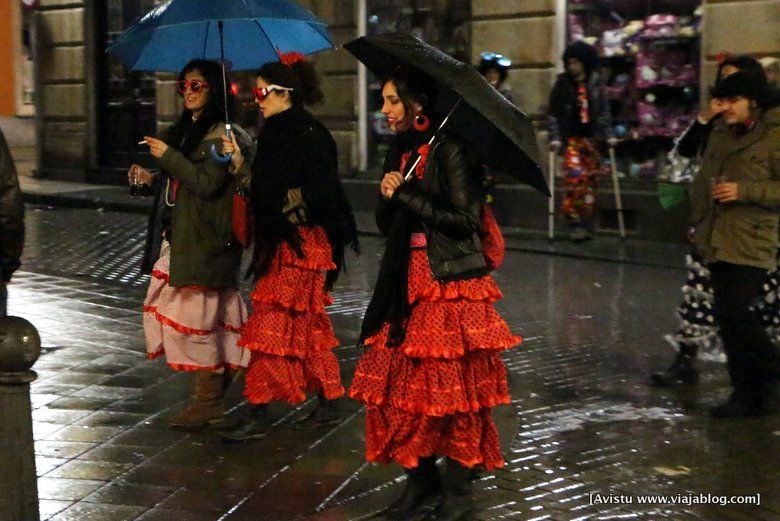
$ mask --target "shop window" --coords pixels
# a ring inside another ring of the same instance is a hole
[[[426,42],[462,61],[469,62],[471,53],[470,30],[471,8],[471,0],[366,0],[367,26],[367,34],[374,34],[392,32],[409,32]],[[368,121],[368,170],[370,176],[380,172],[392,134],[387,127],[385,119],[380,110],[382,105],[380,80],[369,73],[367,85],[368,91],[367,107]]]
[[[567,41],[584,40],[597,48],[601,57],[600,76],[605,83],[612,116],[611,127],[615,136],[622,140],[617,147],[618,169],[626,178],[650,181],[659,180],[667,154],[674,142],[696,116],[699,107],[700,43],[701,5],[700,0],[569,0],[567,8]]]
[[[98,86],[98,163],[101,177],[95,181],[106,183],[126,183],[124,174],[130,164],[135,163],[150,166],[155,164],[146,147],[139,147],[137,143],[145,135],[154,134],[156,130],[156,78],[153,72],[130,72],[116,56],[106,53],[105,49],[112,44],[120,34],[140,16],[152,9],[157,2],[153,0],[108,0],[98,3],[95,12],[99,34],[97,40]]]

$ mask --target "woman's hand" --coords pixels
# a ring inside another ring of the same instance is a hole
[[[723,203],[737,201],[738,199],[738,184],[735,182],[723,182],[712,185],[711,196],[718,202]]]
[[[222,135],[222,140],[223,144],[222,149],[222,155],[231,154],[231,162],[234,170],[238,170],[242,165],[244,161],[244,157],[240,148],[237,142],[235,132],[231,132],[229,137]]]
[[[134,185],[140,184],[151,185],[154,178],[154,174],[137,164],[132,164],[128,171],[128,181],[131,185],[136,184]]]
[[[390,199],[395,191],[404,181],[401,173],[397,171],[385,173],[380,186],[380,191],[383,197]]]
[[[159,159],[165,154],[169,147],[164,141],[155,138],[150,136],[143,136],[146,143],[150,148],[150,152],[154,157]]]

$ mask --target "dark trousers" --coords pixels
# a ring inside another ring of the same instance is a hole
[[[7,293],[6,284],[0,277],[0,317],[5,317],[7,314]]]
[[[750,307],[760,295],[766,275],[766,270],[759,268],[722,262],[709,264],[715,299],[715,319],[718,325],[726,354],[728,370],[734,390],[760,391],[763,386],[778,378],[780,374],[780,353],[771,341],[758,316]]]

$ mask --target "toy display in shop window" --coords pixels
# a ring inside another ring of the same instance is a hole
[[[672,146],[672,139],[680,135],[696,117],[699,96],[698,39],[702,8],[692,1],[683,1],[675,3],[649,2],[644,4],[623,2],[577,1],[570,0],[568,19],[570,37],[582,39],[597,46],[603,60],[607,95],[610,100],[614,136],[629,141],[621,147],[620,162],[625,163],[631,177],[655,179],[658,175],[658,162]],[[675,14],[660,12],[652,13],[646,11],[654,6],[675,11]]]
[[[561,209],[571,229],[571,238],[575,241],[582,241],[591,238],[595,205],[595,192],[597,177],[602,171],[601,156],[594,142],[612,137],[609,106],[603,83],[598,72],[599,56],[594,47],[581,40],[568,45],[563,55],[565,71],[558,76],[551,92],[549,103],[549,127],[551,148],[563,151],[563,164],[565,191]]]

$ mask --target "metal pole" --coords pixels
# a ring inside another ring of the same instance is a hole
[[[548,202],[548,240],[554,240],[555,214],[555,179],[557,160],[557,155],[555,150],[550,150],[549,155],[549,186],[550,196]]]
[[[229,121],[228,107],[227,97],[226,72],[224,52],[223,31],[223,21],[219,19],[218,25],[220,40],[220,50],[222,70],[223,91],[224,97],[224,105],[225,117],[226,129],[231,121]]]
[[[431,145],[434,141],[437,134],[445,125],[458,106],[459,106],[463,98],[459,98],[457,102],[453,106],[428,142],[428,145]],[[409,179],[422,158],[422,156],[418,154],[418,156],[404,177],[405,181]]]
[[[610,145],[609,148],[610,163],[611,167],[615,203],[618,216],[618,221],[620,237],[624,239],[626,235],[622,203],[622,199],[618,177],[615,149],[614,145]]]
[[[39,514],[30,399],[30,384],[38,375],[30,369],[40,354],[40,339],[35,328],[26,320],[16,317],[2,317],[0,321],[0,460],[3,466],[0,478],[0,518],[4,521],[30,521],[39,519]]]
[[[368,134],[369,130],[368,123],[368,88],[367,71],[364,65],[358,61],[358,75],[357,82],[358,94],[357,98],[358,108],[358,170],[362,172],[367,170],[368,166]],[[364,36],[367,34],[367,7],[366,0],[359,0],[357,12],[357,37]]]

